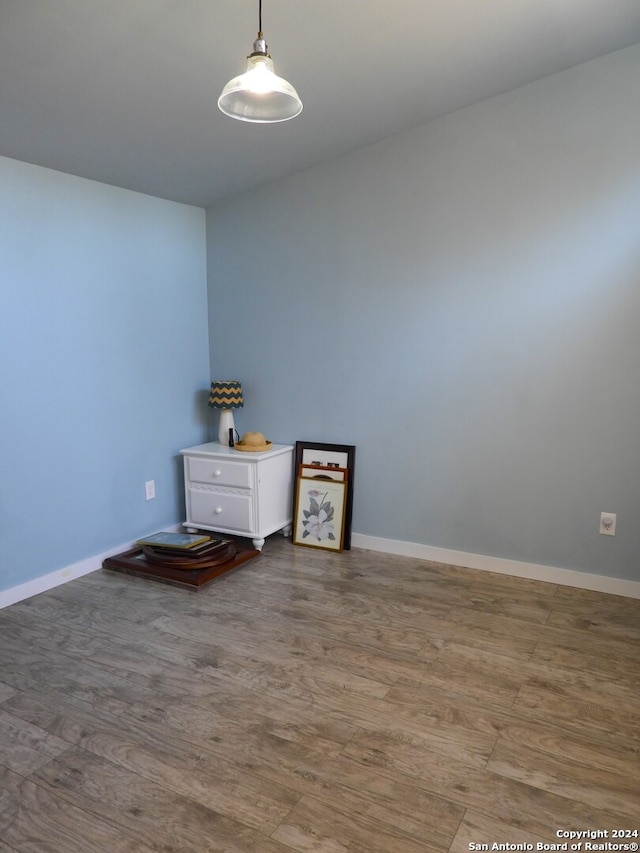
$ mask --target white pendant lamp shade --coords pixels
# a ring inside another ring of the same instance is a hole
[[[301,112],[303,105],[294,87],[284,79],[275,75],[272,58],[267,54],[264,39],[258,39],[254,44],[254,52],[248,58],[247,71],[229,81],[223,90],[218,100],[218,106],[223,113],[238,120],[257,123],[271,123],[285,121],[295,117]]]
[[[245,73],[233,78],[224,88],[218,100],[218,105],[221,111],[232,118],[252,123],[272,123],[285,121],[294,118],[302,111],[302,103],[294,87],[284,79],[275,74],[272,60],[269,54],[262,30],[262,0],[258,1],[258,36],[253,45],[253,51],[248,57],[247,69]]]

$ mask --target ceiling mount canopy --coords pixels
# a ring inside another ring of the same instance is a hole
[[[259,0],[259,25],[258,36],[253,45],[253,51],[247,58],[247,69],[245,73],[231,79],[224,88],[218,100],[218,105],[221,111],[234,119],[255,123],[272,123],[285,121],[295,117],[301,112],[303,105],[294,87],[284,79],[274,74],[274,66],[263,35],[262,26],[262,0]]]

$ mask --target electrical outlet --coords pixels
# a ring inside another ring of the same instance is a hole
[[[600,534],[614,536],[616,532],[616,522],[617,518],[615,513],[601,512],[600,517],[600,525],[599,532]]]
[[[156,496],[155,491],[155,480],[145,481],[145,500],[148,501],[155,499]]]

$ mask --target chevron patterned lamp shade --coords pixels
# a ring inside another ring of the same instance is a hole
[[[244,406],[242,386],[238,380],[213,380],[211,385],[208,403],[209,407],[221,410],[218,438],[220,443],[226,446],[233,445],[233,436],[235,432],[233,413],[233,408],[240,408]]]

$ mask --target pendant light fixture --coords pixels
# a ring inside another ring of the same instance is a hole
[[[230,117],[243,121],[257,123],[272,123],[285,121],[295,117],[301,112],[303,105],[294,87],[285,80],[274,73],[274,66],[263,35],[262,26],[262,0],[259,0],[259,28],[257,40],[253,43],[253,51],[247,58],[247,71],[229,81],[223,90],[218,100],[218,105],[221,111]]]

